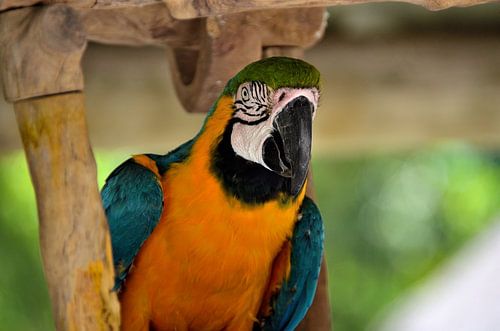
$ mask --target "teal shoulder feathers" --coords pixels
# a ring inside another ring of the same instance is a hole
[[[110,230],[113,252],[113,258],[115,269],[115,290],[119,290],[126,277],[135,257],[139,251],[142,245],[152,232],[159,221],[163,208],[163,190],[156,174],[131,158],[122,164],[112,172],[106,181],[101,193],[102,199]],[[193,143],[192,139],[166,155],[145,154],[153,160],[158,169],[160,175],[167,171],[171,164],[183,161],[188,155]]]

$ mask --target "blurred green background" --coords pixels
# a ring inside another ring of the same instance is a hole
[[[335,330],[365,330],[385,308],[407,290],[425,281],[426,277],[465,243],[489,224],[500,211],[500,5],[490,5],[432,13],[411,5],[377,4],[332,8],[326,39],[308,54],[307,58],[321,69],[324,82],[322,103],[315,126],[314,177],[318,200],[326,225],[326,255],[328,260],[330,289]],[[193,135],[202,121],[202,115],[187,115],[180,108],[168,78],[168,71],[161,50],[104,47],[91,45],[84,61],[87,83],[87,101],[90,130],[98,165],[100,186],[109,172],[132,153],[147,152],[166,152]],[[38,241],[36,208],[34,196],[10,105],[0,104],[0,330],[53,330],[49,299],[43,278]]]

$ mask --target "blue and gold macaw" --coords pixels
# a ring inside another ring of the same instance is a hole
[[[319,73],[312,65],[297,59],[273,57],[250,64],[229,81],[213,106],[197,136],[166,155],[143,154],[132,157],[112,172],[102,191],[102,198],[110,228],[116,276],[116,285],[121,303],[122,330],[294,330],[303,319],[315,296],[323,249],[323,225],[319,211],[311,199],[305,197],[311,150],[312,121],[317,110],[319,95]]]

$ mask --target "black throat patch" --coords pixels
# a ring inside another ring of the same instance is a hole
[[[278,175],[259,164],[247,160],[237,155],[234,151],[231,145],[231,136],[234,124],[240,121],[237,119],[232,119],[225,130],[221,140],[216,147],[213,152],[211,165],[212,171],[221,182],[223,187],[226,192],[241,201],[250,204],[258,204],[277,199],[280,197],[280,193],[285,193],[285,202],[292,197],[284,192],[290,192],[290,179]]]

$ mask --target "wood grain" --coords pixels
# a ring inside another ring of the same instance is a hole
[[[52,303],[53,314],[57,330],[119,330],[119,305],[115,294],[110,290],[113,286],[113,270],[110,239],[96,179],[96,166],[88,138],[84,107],[84,99],[82,93],[68,93],[16,102],[14,107],[36,195],[40,227],[40,242],[45,274]]]
[[[161,2],[154,2],[138,7],[115,7],[111,8],[103,7],[84,8],[78,10],[82,17],[88,40],[95,41],[100,43],[122,45],[141,46],[146,45],[180,47],[190,48],[199,47],[200,41],[200,29],[202,25],[200,20],[177,20],[172,18],[165,4]]]
[[[116,4],[121,3],[127,3],[130,5],[135,2],[143,2],[147,0],[143,0],[134,1],[118,0],[104,1],[98,0],[0,0],[0,12],[3,11],[12,9],[28,7],[36,5],[46,5],[61,4],[65,4],[69,5],[74,8],[87,8],[103,3],[111,2]],[[161,0],[150,0],[157,2]]]
[[[1,64],[0,68],[5,98],[11,102],[39,96],[83,90],[83,77],[80,67],[80,61],[86,46],[86,39],[85,32],[78,13],[67,5],[48,6],[24,8],[5,12],[0,14],[0,54]]]
[[[320,7],[340,5],[350,5],[363,3],[382,2],[379,0],[288,0],[284,1],[266,0],[251,0],[247,1],[231,0],[163,0],[167,5],[170,11],[171,15],[177,19],[189,19],[199,17],[206,17],[220,15],[225,15],[248,11],[266,9],[312,7]],[[398,0],[389,0],[385,2],[405,2],[410,3],[424,7],[430,10],[440,10],[452,7],[463,7],[476,5],[484,3],[498,1],[496,0],[406,0],[402,1]]]
[[[190,19],[202,17],[207,17],[219,15],[225,15],[249,11],[260,10],[308,7],[321,7],[341,5],[351,5],[365,3],[383,2],[379,0],[288,0],[284,1],[266,0],[250,0],[246,1],[234,0],[164,0],[163,1],[167,6],[172,16],[177,19]],[[16,8],[31,6],[42,3],[43,4],[65,3],[77,8],[113,9],[114,8],[139,8],[146,5],[156,4],[162,1],[160,0],[0,0],[0,11]],[[499,1],[497,0],[386,0],[385,2],[405,2],[421,6],[430,10],[440,10],[452,7],[463,7],[472,6],[485,3]]]

